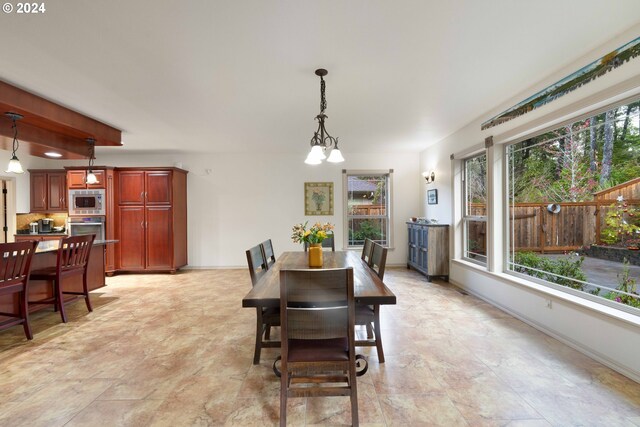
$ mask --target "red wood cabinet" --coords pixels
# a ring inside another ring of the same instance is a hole
[[[68,208],[67,199],[66,171],[60,170],[34,170],[30,169],[30,212],[66,212]]]
[[[67,181],[69,189],[106,189],[106,179],[104,170],[92,170],[98,180],[98,184],[86,184],[86,170],[67,170]]]
[[[118,245],[120,248],[119,255],[119,268],[127,270],[145,270],[145,246],[144,207],[140,206],[120,206],[118,211],[120,224],[118,236],[119,241]]]
[[[175,168],[116,168],[114,176],[117,202],[117,230],[115,238],[120,241],[116,246],[116,269],[124,271],[166,271],[173,272],[187,264],[186,185],[186,171]]]

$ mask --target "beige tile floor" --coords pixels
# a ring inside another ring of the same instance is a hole
[[[258,426],[279,424],[279,382],[270,369],[278,349],[264,349],[261,365],[252,365],[255,310],[241,308],[241,299],[251,287],[247,270],[184,271],[175,275],[125,275],[109,278],[107,287],[91,293],[95,311],[89,315],[82,300],[70,305],[70,323],[61,325],[58,314],[44,311],[33,316],[34,340],[27,343],[20,327],[0,332],[0,426]],[[387,270],[385,282],[397,294],[398,305],[382,307],[383,337],[387,362],[379,365],[374,348],[359,349],[369,358],[369,372],[358,379],[360,424],[371,426],[640,426],[640,385],[472,296],[465,296],[444,282],[429,283],[419,274],[399,268]],[[344,425],[350,422],[348,397],[291,399],[287,416],[291,425]]]

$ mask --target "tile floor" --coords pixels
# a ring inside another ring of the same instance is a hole
[[[279,382],[270,369],[278,349],[264,349],[261,365],[252,365],[255,311],[241,308],[241,299],[251,287],[247,270],[192,270],[173,275],[125,275],[109,278],[107,287],[93,292],[94,313],[88,314],[82,300],[70,306],[70,322],[62,325],[56,312],[43,312],[33,315],[34,341],[26,342],[20,327],[0,332],[0,426],[259,426],[279,424]],[[358,379],[360,423],[364,426],[640,426],[640,385],[628,379],[472,296],[463,295],[444,282],[427,283],[423,276],[402,268],[387,269],[385,281],[398,297],[398,305],[382,307],[385,364],[378,364],[374,347],[359,349],[369,357],[369,372]],[[291,425],[347,425],[350,421],[348,397],[291,399],[287,418]]]

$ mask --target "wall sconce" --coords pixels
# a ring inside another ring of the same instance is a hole
[[[6,172],[20,174],[24,173],[23,169],[18,158],[17,159],[16,153],[19,147],[19,142],[17,138],[18,132],[16,121],[21,119],[24,117],[17,113],[10,112],[6,112],[5,116],[12,120],[12,128],[14,132],[13,141],[12,152],[12,156],[9,162]]]
[[[435,180],[435,172],[433,171],[429,171],[431,172],[423,172],[422,175],[425,179],[425,182],[427,185],[433,183]]]

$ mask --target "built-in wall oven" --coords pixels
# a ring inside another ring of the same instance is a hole
[[[105,240],[105,217],[101,216],[92,216],[88,217],[69,217],[69,234],[72,236],[94,234],[96,235],[95,240]]]
[[[75,189],[73,190],[69,190],[69,216],[88,216],[105,215],[105,189]]]

